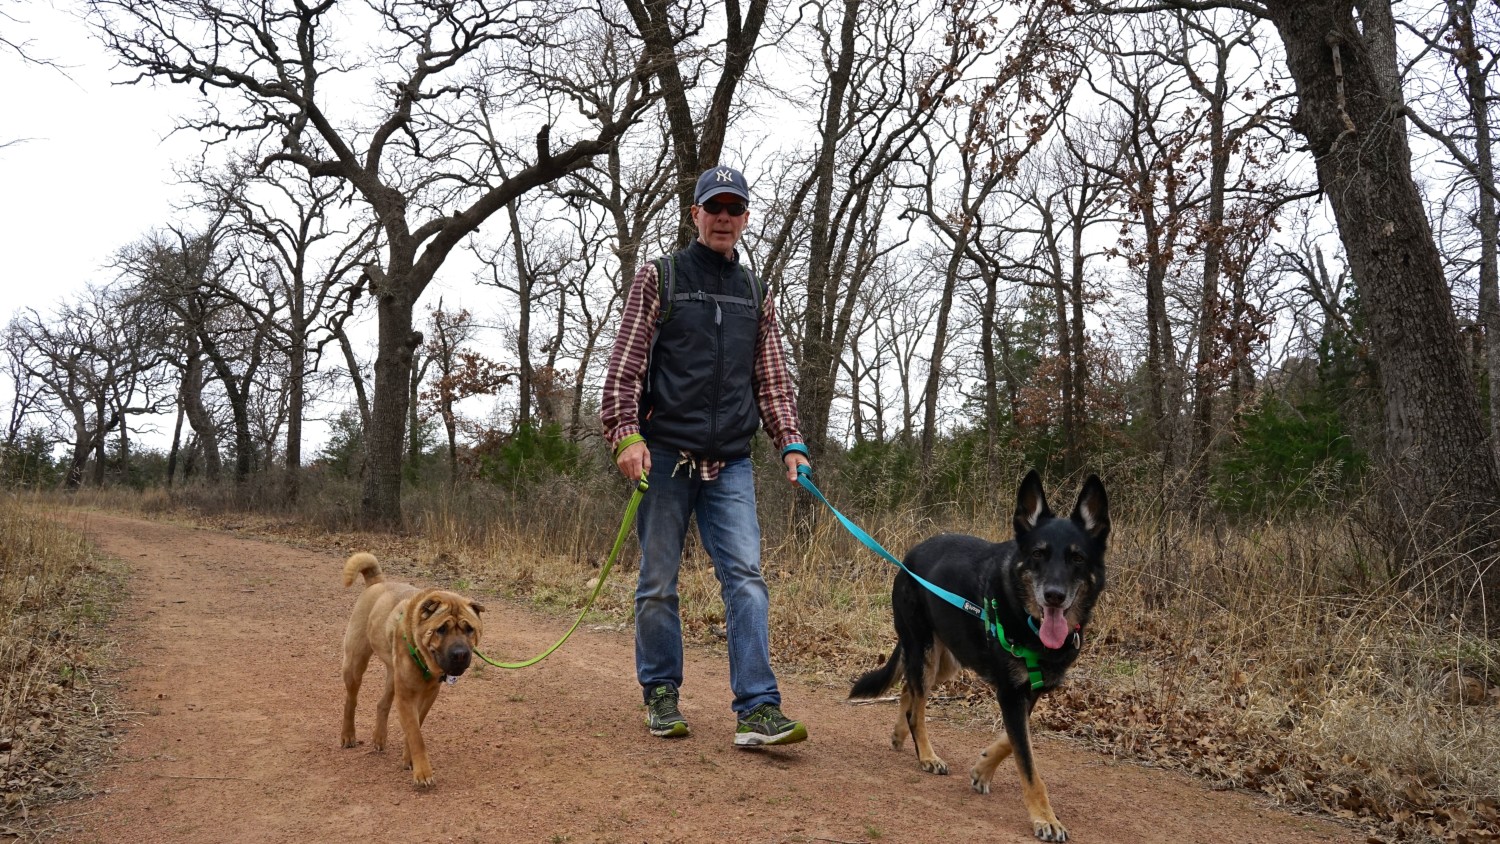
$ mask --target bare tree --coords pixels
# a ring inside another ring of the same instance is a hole
[[[1389,0],[1164,0],[1160,2],[1093,3],[1121,13],[1232,8],[1260,17],[1275,27],[1285,48],[1285,61],[1296,86],[1297,106],[1291,126],[1307,140],[1322,188],[1335,217],[1361,299],[1373,353],[1379,364],[1384,399],[1387,458],[1395,478],[1390,490],[1395,513],[1416,521],[1410,551],[1463,536],[1457,550],[1480,553],[1474,578],[1456,578],[1455,585],[1479,581],[1487,604],[1500,603],[1500,567],[1484,549],[1496,538],[1495,514],[1500,505],[1500,473],[1493,460],[1474,462],[1473,455],[1488,452],[1475,387],[1464,363],[1451,297],[1432,230],[1413,176],[1396,44],[1396,26]],[[1445,564],[1442,557],[1416,556],[1425,567]],[[1490,629],[1500,629],[1500,614],[1488,616]]]
[[[1500,461],[1500,390],[1494,387],[1500,384],[1500,244],[1500,184],[1496,180],[1491,103],[1498,97],[1500,52],[1494,45],[1500,36],[1500,5],[1473,0],[1443,0],[1432,7],[1433,25],[1399,20],[1400,25],[1420,38],[1426,49],[1445,59],[1451,66],[1431,75],[1429,79],[1443,80],[1451,68],[1454,83],[1430,85],[1418,105],[1406,107],[1412,123],[1445,148],[1463,176],[1457,189],[1469,195],[1460,229],[1477,241],[1477,251],[1461,247],[1452,251],[1462,265],[1455,270],[1460,276],[1478,270],[1478,322],[1484,329],[1485,373],[1489,384],[1489,439]]]
[[[839,358],[846,348],[860,281],[875,256],[889,245],[870,240],[886,190],[893,184],[918,185],[921,175],[909,173],[926,130],[945,113],[951,97],[959,103],[1004,100],[1045,89],[1051,56],[1067,53],[1063,6],[1049,2],[1022,5],[1014,14],[1002,0],[979,4],[871,3],[866,0],[843,0],[804,5],[815,41],[809,61],[820,99],[814,142],[806,172],[780,198],[781,231],[766,234],[766,277],[778,279],[794,261],[804,262],[806,279],[805,324],[796,353],[803,432],[815,456],[826,447]],[[982,66],[992,75],[960,91]],[[1007,57],[992,67],[986,63],[1003,53]]]
[[[1135,225],[1123,228],[1117,249],[1139,276],[1144,290],[1146,347],[1144,356],[1146,431],[1146,447],[1160,456],[1163,467],[1180,467],[1185,461],[1181,423],[1185,376],[1169,291],[1169,278],[1182,266],[1197,189],[1202,183],[1201,171],[1189,154],[1196,131],[1175,113],[1185,92],[1186,82],[1172,73],[1158,55],[1136,46],[1136,39],[1151,44],[1152,36],[1144,25],[1121,34],[1128,39],[1109,55],[1109,83],[1090,80],[1091,87],[1112,107],[1116,120],[1104,130],[1120,150],[1120,157],[1099,164],[1107,175],[1120,184],[1123,208]]]
[[[1099,138],[1075,137],[1070,127],[1090,124],[1089,117],[1073,122],[1064,120],[1062,141],[1045,157],[1033,159],[1032,176],[1009,191],[1016,197],[1016,209],[1030,211],[1020,219],[1033,221],[1030,228],[1019,222],[1002,223],[1000,229],[1007,234],[1026,235],[1033,240],[1032,254],[1020,268],[1007,266],[998,258],[1009,250],[991,245],[983,256],[987,282],[1008,273],[1014,278],[1024,270],[1027,276],[1050,292],[1054,303],[1055,338],[1059,371],[1063,468],[1069,473],[1081,467],[1084,456],[1084,429],[1090,416],[1088,402],[1090,378],[1085,309],[1096,294],[1088,289],[1088,261],[1101,255],[1104,247],[1088,247],[1090,229],[1116,220],[1114,203],[1121,185],[1110,173],[1119,171],[1121,148]]]
[[[133,280],[136,295],[167,312],[181,330],[191,334],[184,372],[184,397],[188,415],[201,439],[214,436],[207,431],[215,426],[202,404],[202,391],[209,381],[197,368],[200,362],[211,369],[214,383],[223,390],[231,413],[235,458],[235,480],[244,482],[257,466],[258,452],[252,430],[251,407],[268,351],[270,338],[288,303],[280,297],[253,303],[241,292],[247,287],[267,288],[249,255],[224,245],[229,234],[221,216],[200,234],[174,226],[121,251],[116,265]]]
[[[89,9],[109,49],[139,77],[196,85],[205,93],[205,113],[187,125],[222,136],[245,136],[263,145],[262,167],[282,162],[349,183],[371,210],[381,230],[384,256],[364,269],[379,315],[377,354],[362,506],[365,522],[391,527],[401,524],[401,467],[414,353],[422,341],[412,322],[415,304],[453,249],[492,215],[529,191],[585,166],[619,139],[656,97],[642,84],[632,84],[627,100],[612,113],[595,109],[601,84],[591,57],[600,45],[571,41],[579,20],[603,16],[608,7],[566,0],[532,3],[467,0],[440,4],[376,3],[367,8],[373,19],[331,3],[274,10],[244,0],[207,4],[182,0],[90,0]],[[536,126],[530,154],[508,145],[508,177],[465,158],[468,146],[452,127],[475,117],[474,102],[509,103],[513,122]],[[381,39],[362,48],[367,64],[338,53],[338,27],[374,23]],[[342,78],[347,65],[360,65],[372,96],[350,96]],[[577,140],[555,151],[551,141],[554,123],[560,134],[577,132]],[[562,123],[563,104],[578,106],[571,123]],[[358,111],[341,116],[342,107],[356,103]],[[613,36],[618,50],[626,39],[616,29]],[[364,125],[358,115],[375,115]]]
[[[623,0],[645,43],[650,70],[660,82],[675,162],[675,190],[679,200],[678,244],[683,246],[696,236],[688,214],[697,175],[720,162],[734,100],[754,53],[767,12],[768,0],[749,0],[743,11],[740,0],[728,0],[718,7],[724,13],[724,38],[718,78],[704,113],[696,117],[689,99],[697,79],[707,73],[706,62],[717,53],[709,46],[679,54],[680,45],[703,30],[716,4],[696,0],[671,6],[666,0]]]
[[[494,394],[502,385],[515,377],[515,372],[506,370],[497,363],[467,347],[473,339],[477,327],[469,311],[444,312],[441,300],[438,307],[431,312],[429,320],[428,361],[435,367],[433,383],[421,396],[432,403],[443,422],[447,438],[450,479],[450,485],[458,479],[457,435],[460,420],[456,407],[457,403],[468,397]]]
[[[62,306],[54,317],[48,318],[29,308],[12,319],[7,333],[28,347],[31,352],[19,361],[26,374],[46,391],[45,411],[70,433],[72,447],[64,483],[69,490],[81,486],[89,460],[93,459],[93,481],[97,486],[105,481],[104,441],[108,433],[127,426],[129,416],[159,413],[166,398],[161,379],[140,377],[159,370],[165,358],[157,344],[143,341],[142,325],[146,324],[129,298],[92,286],[76,302]]]
[[[209,211],[226,217],[226,233],[262,260],[264,271],[248,275],[243,292],[227,285],[216,290],[270,330],[269,338],[286,367],[285,400],[285,490],[288,501],[296,502],[300,493],[303,430],[308,378],[325,345],[335,338],[323,325],[340,299],[353,299],[352,280],[373,250],[373,222],[335,217],[349,197],[349,186],[340,180],[317,179],[302,168],[279,167],[274,173],[258,174],[248,162],[217,174],[200,168],[192,177],[204,192]],[[284,307],[284,317],[272,319],[272,310]]]

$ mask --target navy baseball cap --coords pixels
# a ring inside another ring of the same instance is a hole
[[[715,167],[706,171],[698,178],[695,194],[694,204],[701,205],[708,198],[721,193],[729,193],[742,199],[748,203],[750,199],[746,181],[742,173],[734,168],[724,167]]]

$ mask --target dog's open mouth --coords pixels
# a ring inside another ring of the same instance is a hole
[[[1042,622],[1037,632],[1044,646],[1050,649],[1060,649],[1066,645],[1069,635],[1069,627],[1063,609],[1056,607],[1044,606]]]

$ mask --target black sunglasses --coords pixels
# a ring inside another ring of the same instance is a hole
[[[721,213],[726,213],[732,217],[738,217],[745,214],[749,208],[744,202],[736,202],[724,203],[713,200],[709,200],[700,206],[709,214],[715,216]]]

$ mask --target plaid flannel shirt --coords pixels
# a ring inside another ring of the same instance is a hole
[[[600,415],[606,439],[612,451],[626,436],[640,433],[639,405],[645,383],[649,356],[661,308],[659,282],[655,263],[647,261],[635,274],[626,298],[621,324],[610,357],[604,384]],[[756,400],[762,422],[779,452],[790,444],[802,442],[793,386],[787,365],[772,294],[768,290],[761,309],[753,375]],[[697,470],[704,481],[711,481],[717,478],[724,461],[703,459],[684,451],[681,462]]]

